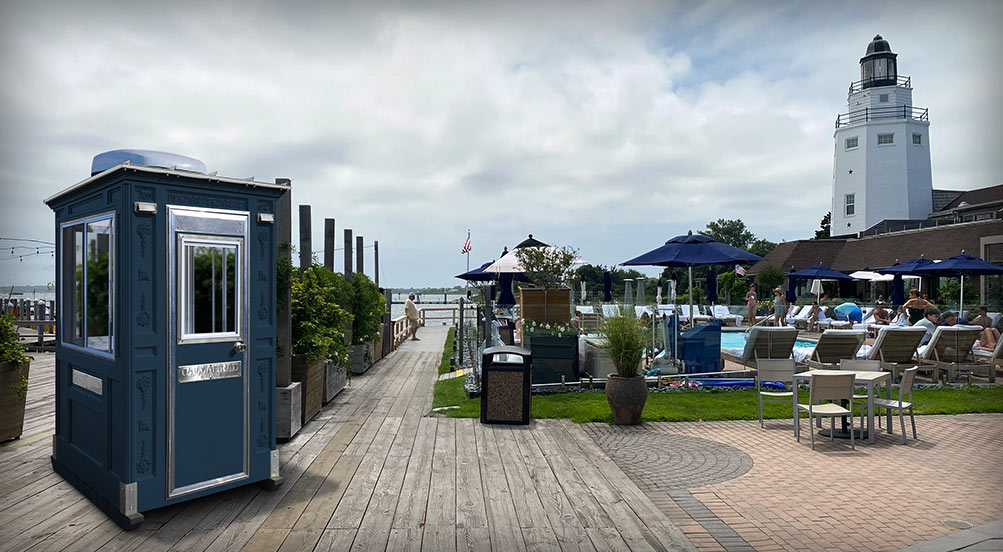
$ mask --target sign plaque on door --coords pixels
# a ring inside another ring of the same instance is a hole
[[[241,361],[210,363],[178,366],[178,377],[179,383],[213,380],[237,377],[241,376]]]

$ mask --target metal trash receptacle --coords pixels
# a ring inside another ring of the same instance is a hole
[[[481,394],[481,423],[528,424],[530,419],[532,368],[532,354],[528,349],[512,346],[498,346],[485,349],[482,355]]]

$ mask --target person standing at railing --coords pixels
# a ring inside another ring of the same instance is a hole
[[[414,302],[415,296],[413,292],[409,294],[408,298],[405,302],[405,312],[407,319],[411,336],[411,340],[421,340],[416,336],[419,325],[419,312]]]

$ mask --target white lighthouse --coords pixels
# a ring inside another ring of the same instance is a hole
[[[884,220],[909,220],[926,219],[932,210],[932,187],[928,109],[913,107],[911,79],[897,74],[897,54],[893,53],[887,41],[879,35],[868,45],[865,57],[860,59],[860,81],[850,83],[847,112],[839,115],[836,120],[832,200],[831,235],[835,237],[857,234]]]

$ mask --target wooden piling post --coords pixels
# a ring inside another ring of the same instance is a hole
[[[374,280],[378,288],[380,284],[379,261],[379,242],[374,240]]]
[[[299,266],[301,273],[312,265],[312,250],[311,227],[311,205],[299,205],[299,229],[300,245]]]
[[[324,263],[325,267],[333,272],[335,267],[335,219],[331,218],[325,218],[324,241]]]
[[[356,265],[355,269],[357,273],[364,274],[364,243],[363,236],[356,236]]]
[[[353,265],[352,250],[353,246],[352,233],[352,229],[344,229],[344,258],[345,262],[344,273],[346,281],[351,281],[353,273]]]
[[[284,297],[277,301],[280,307],[277,313],[277,338],[278,352],[276,364],[276,386],[281,387],[288,387],[291,382],[291,356],[292,352],[291,325],[291,289],[286,288],[283,292]],[[291,179],[279,178],[275,182],[280,185],[288,185],[290,189],[282,194],[277,203],[277,215],[276,226],[278,249],[278,260],[291,263]]]

